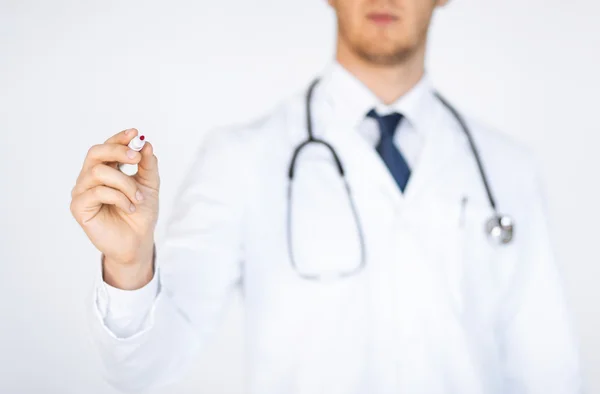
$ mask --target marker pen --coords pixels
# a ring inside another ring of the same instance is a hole
[[[132,139],[128,145],[129,149],[140,152],[145,144],[145,135],[140,135],[142,136],[137,136]],[[121,163],[118,167],[121,172],[127,175],[131,176],[136,174],[138,170],[137,164],[133,164]]]

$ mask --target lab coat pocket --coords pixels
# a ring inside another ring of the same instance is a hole
[[[477,201],[472,201],[465,195],[464,197],[438,199],[430,205],[430,232],[429,237],[435,250],[432,251],[440,285],[440,297],[451,303],[451,308],[457,318],[462,321],[466,315],[470,313],[485,296],[484,292],[488,289],[490,260],[491,254],[490,245],[486,238],[485,229],[485,223],[492,213],[491,209],[487,205]]]
[[[463,209],[462,234],[463,264],[461,279],[462,316],[465,323],[478,326],[487,324],[491,321],[495,307],[495,303],[498,287],[496,271],[498,260],[496,250],[499,246],[492,244],[486,229],[486,223],[492,217],[494,213],[489,204],[467,202]]]
[[[465,239],[463,209],[460,200],[435,199],[429,206],[429,223],[427,227],[427,237],[430,243],[429,253],[432,264],[432,275],[438,279],[437,290],[439,302],[448,303],[455,315],[462,314],[463,303],[461,287]]]
[[[493,214],[491,207],[484,201],[471,200],[467,196],[456,200],[447,199],[438,207],[447,211],[444,221],[440,220],[437,226],[445,235],[439,244],[445,255],[439,254],[440,290],[440,304],[451,308],[440,308],[437,315],[433,318],[440,328],[432,328],[437,334],[437,345],[445,350],[440,356],[440,364],[446,370],[452,370],[458,365],[468,365],[471,367],[457,370],[452,382],[457,387],[464,387],[468,384],[474,387],[494,387],[495,378],[493,375],[496,368],[485,368],[495,365],[496,359],[491,355],[496,346],[494,335],[498,304],[499,284],[496,272],[500,261],[497,246],[488,240],[485,224]],[[489,392],[488,388],[476,392]]]

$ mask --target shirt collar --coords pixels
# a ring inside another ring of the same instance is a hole
[[[330,104],[338,121],[345,126],[355,128],[364,120],[367,113],[374,108],[382,115],[392,112],[401,113],[416,131],[420,132],[426,130],[425,124],[434,100],[434,89],[426,72],[418,83],[405,94],[389,106],[383,103],[357,78],[337,62],[333,62],[325,72],[321,81],[325,100]]]

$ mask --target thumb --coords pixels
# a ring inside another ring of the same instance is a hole
[[[147,141],[140,152],[142,157],[138,165],[138,171],[135,176],[138,183],[153,189],[158,190],[159,188],[160,182],[158,170],[158,161],[153,152],[153,146]]]

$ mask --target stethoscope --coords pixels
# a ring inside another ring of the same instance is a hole
[[[297,160],[302,149],[311,144],[316,144],[326,147],[332,155],[340,177],[344,185],[356,226],[360,245],[360,261],[357,267],[350,270],[331,273],[327,273],[327,278],[342,278],[354,275],[362,270],[366,264],[366,257],[364,236],[360,220],[349,185],[346,179],[343,165],[335,149],[327,142],[314,136],[312,120],[311,103],[315,87],[319,81],[318,77],[311,83],[305,96],[306,125],[308,137],[296,147],[291,159],[288,175],[289,179],[287,201],[287,238],[290,261],[296,273],[305,279],[316,280],[322,279],[323,275],[318,273],[307,273],[300,270],[294,257],[292,238],[292,218],[293,184]],[[493,212],[492,216],[486,221],[484,230],[487,234],[490,241],[497,245],[505,245],[512,242],[514,234],[514,222],[511,216],[500,214],[497,209],[495,199],[493,195],[478,151],[469,128],[463,118],[454,107],[437,92],[433,93],[452,114],[458,122],[467,139],[478,168],[479,173],[485,189],[490,206]]]

